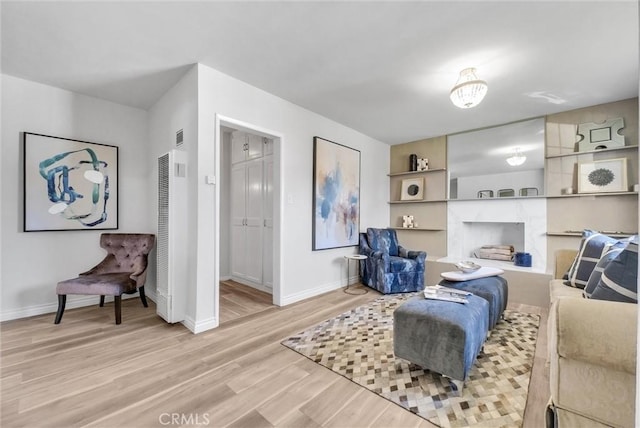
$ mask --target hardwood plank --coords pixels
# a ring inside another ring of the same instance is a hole
[[[333,415],[330,418],[323,426],[327,427],[340,428],[345,426],[354,427],[367,427],[374,423],[378,418],[382,414],[389,404],[387,400],[374,393],[363,388],[359,388],[353,396],[351,402]]]
[[[280,424],[276,425],[277,427],[288,428],[297,428],[301,427],[308,428],[320,428],[321,426],[316,423],[303,413],[296,409],[287,416]]]
[[[194,336],[181,325],[168,325],[156,315],[154,305],[144,309],[137,298],[123,301],[123,324],[116,326],[113,322],[113,304],[67,310],[60,325],[53,325],[53,313],[2,323],[0,331],[0,409],[0,425],[9,427],[32,426],[44,427],[111,426],[159,426],[161,414],[208,416],[211,426],[313,427],[318,426],[432,427],[428,422],[281,345],[282,340],[318,323],[380,297],[373,289],[366,295],[355,296],[336,290],[320,296],[280,308],[273,306],[225,322],[217,329]],[[549,395],[548,370],[546,366],[546,310],[522,305],[508,306],[513,309],[541,314],[540,329],[525,415],[524,428],[543,426],[544,409]],[[238,302],[258,290],[230,287],[230,301]]]
[[[220,282],[220,299],[219,303],[220,311],[220,323],[222,324],[241,317],[260,312],[273,307],[273,299],[272,295],[237,282],[229,280]]]
[[[279,426],[286,424],[288,420],[298,418],[295,414],[301,413],[297,409],[312,400],[317,399],[322,399],[321,393],[339,379],[332,372],[325,368],[316,364],[305,358],[313,367],[308,368],[306,364],[297,364],[302,368],[308,372],[309,376],[303,379],[290,387],[287,391],[272,397],[263,404],[257,408],[258,412],[274,425]],[[323,370],[316,369],[317,366]]]
[[[221,405],[217,403],[206,411],[216,423],[225,426],[234,422],[247,414],[266,401],[269,396],[279,394],[285,391],[292,385],[310,374],[296,366],[291,366],[275,372],[270,376],[254,386],[253,388],[245,390],[241,393],[229,398],[225,405]]]
[[[337,381],[321,391],[319,395],[323,399],[312,400],[300,407],[300,411],[305,414],[316,423],[323,426],[333,417],[335,413],[339,411],[353,401],[354,397],[358,391],[359,387],[345,378],[341,377]]]
[[[243,417],[237,420],[233,423],[228,426],[231,428],[269,428],[274,426],[268,421],[259,413],[257,411],[253,410]]]
[[[225,297],[234,298],[243,298],[269,305],[272,305],[273,299],[273,295],[232,280],[227,281],[220,282],[221,289],[226,290]]]
[[[115,406],[108,409],[98,409],[100,417],[85,414],[81,425],[100,427],[109,426],[128,426],[132,425],[131,417],[135,419],[135,425],[157,425],[160,417],[164,414],[196,414],[203,415],[208,412],[201,410],[206,408],[211,401],[224,403],[235,395],[226,385],[226,381],[232,378],[239,369],[239,365],[226,365],[220,369],[208,371],[203,375],[198,375],[196,379],[186,376],[176,383],[169,381],[158,387],[154,387],[151,391],[137,387],[126,392],[128,400],[123,399],[119,406]]]
[[[227,384],[235,393],[240,393],[247,389],[252,387],[273,374],[273,368],[282,365],[291,365],[305,357],[295,353],[289,352],[281,346],[275,345],[274,348],[276,348],[271,355],[265,355],[261,353],[259,361],[251,361],[244,370]]]
[[[426,427],[435,428],[436,426],[416,415],[393,403],[391,403],[385,410],[370,426],[374,428],[386,428],[390,427],[399,428],[409,428]]]

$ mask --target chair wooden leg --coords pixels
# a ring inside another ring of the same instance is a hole
[[[63,315],[66,303],[66,295],[58,295],[58,308],[55,319],[54,324],[59,324]]]
[[[115,306],[115,320],[117,325],[121,324],[121,296],[114,296]]]
[[[139,294],[144,307],[148,307],[148,303],[146,297],[144,289],[144,286],[138,288]]]
[[[106,296],[102,295],[100,297],[100,302],[99,307],[103,307],[104,305],[105,297]]]

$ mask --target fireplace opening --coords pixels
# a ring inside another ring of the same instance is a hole
[[[493,246],[497,248],[512,247],[514,252],[525,251],[525,224],[522,222],[474,222],[463,222],[463,240],[462,253],[464,257],[478,257],[482,254],[487,255],[486,246]],[[500,260],[499,253],[506,254],[504,251],[496,250],[496,260]],[[489,257],[480,257],[483,258],[491,258]]]
[[[529,198],[500,198],[471,201],[450,201],[447,205],[447,255],[441,261],[454,263],[467,258],[473,258],[473,254],[484,245],[512,245],[515,252],[529,252],[532,256],[532,267],[515,266],[513,262],[476,259],[476,262],[484,266],[494,266],[507,270],[522,270],[540,272],[546,272],[547,249],[546,234],[546,198]]]

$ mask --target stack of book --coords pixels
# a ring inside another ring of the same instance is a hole
[[[514,251],[514,247],[510,245],[483,245],[479,250],[479,254],[475,255],[479,258],[484,259],[498,260],[507,261],[511,261],[513,256]]]
[[[426,299],[439,300],[465,304],[468,302],[467,297],[473,293],[465,291],[438,285],[424,287],[424,295]]]

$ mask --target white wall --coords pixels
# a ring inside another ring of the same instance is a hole
[[[313,137],[317,135],[361,151],[361,229],[371,226],[387,226],[389,221],[388,192],[389,147],[358,132],[215,70],[198,64],[150,110],[150,138],[153,154],[168,150],[164,135],[176,131],[166,125],[173,117],[186,116],[189,127],[197,126],[197,148],[188,143],[190,192],[189,259],[194,262],[190,267],[189,287],[193,290],[194,307],[190,306],[187,311],[196,332],[215,326],[218,315],[215,308],[215,247],[216,187],[205,183],[205,176],[216,173],[215,119],[216,114],[276,132],[283,136],[281,145],[275,154],[280,153],[281,176],[274,181],[282,196],[281,207],[281,263],[281,302],[286,304],[345,285],[346,274],[343,256],[355,252],[355,247],[313,252],[311,248],[311,226]],[[192,96],[194,76],[197,76],[197,121],[193,117]],[[187,123],[180,123],[178,127],[186,127]]]
[[[190,248],[195,248],[195,241],[190,238],[197,235],[196,223],[197,213],[197,196],[193,185],[197,176],[197,163],[196,159],[198,140],[197,94],[197,69],[193,68],[160,99],[149,111],[149,135],[150,147],[148,154],[153,163],[151,168],[152,172],[149,177],[149,190],[153,197],[150,205],[154,216],[148,220],[157,233],[157,157],[175,148],[176,136],[176,131],[183,129],[183,144],[179,149],[188,152],[187,169],[187,175],[189,182],[187,198],[188,204],[187,213],[188,220],[180,234],[187,234]],[[189,277],[184,279],[183,290],[186,295],[186,312],[188,316],[188,322],[192,323],[195,316],[195,301],[196,297],[194,284],[196,267],[195,260],[195,251],[190,250],[188,254],[181,255],[187,259]],[[154,286],[152,293],[156,292]]]
[[[313,136],[321,136],[361,151],[361,230],[371,225],[389,225],[388,190],[389,147],[358,132],[205,66],[199,65],[199,115],[201,138],[199,157],[201,172],[197,181],[201,189],[205,188],[203,175],[214,168],[214,153],[211,143],[215,134],[214,120],[215,113],[275,131],[283,135],[280,157],[281,180],[279,184],[282,197],[281,206],[281,297],[284,304],[296,301],[341,286],[347,280],[343,256],[355,252],[355,247],[312,252],[311,235],[313,144]],[[205,221],[215,215],[215,207],[207,205],[199,213],[199,218]],[[201,255],[205,260],[214,257],[212,246],[203,245]],[[207,278],[214,273],[203,265],[203,275]],[[198,298],[198,303],[208,301]]]
[[[2,74],[2,148],[0,153],[2,181],[1,258],[2,301],[0,317],[4,320],[56,311],[55,283],[72,277],[101,260],[104,253],[98,246],[100,231],[46,232],[22,233],[21,132],[33,132],[119,146],[120,232],[157,232],[157,157],[174,147],[176,130],[184,129],[184,150],[188,152],[188,221],[184,228],[189,240],[189,277],[184,279],[187,298],[187,326],[198,332],[217,325],[214,290],[215,258],[215,186],[205,184],[205,175],[216,174],[215,141],[215,118],[218,114],[278,132],[284,137],[280,150],[281,176],[276,181],[282,195],[281,206],[281,302],[286,304],[345,285],[346,274],[343,256],[355,252],[355,247],[311,252],[312,154],[313,136],[318,135],[361,151],[361,228],[388,225],[388,183],[389,147],[360,133],[205,66],[196,65],[147,112]],[[155,251],[152,255],[147,287],[150,297],[155,294]],[[95,298],[69,296],[67,308],[94,303]]]
[[[0,222],[2,234],[1,307],[0,319],[5,320],[55,311],[57,307],[55,288],[58,281],[74,277],[101,260],[105,253],[99,246],[100,231],[22,232],[22,132],[30,132],[119,146],[119,232],[155,233],[155,228],[149,222],[150,212],[148,186],[149,163],[147,127],[147,115],[145,111],[116,104],[2,74],[2,106],[1,183],[2,217]],[[68,296],[67,307],[97,303],[97,297]]]

